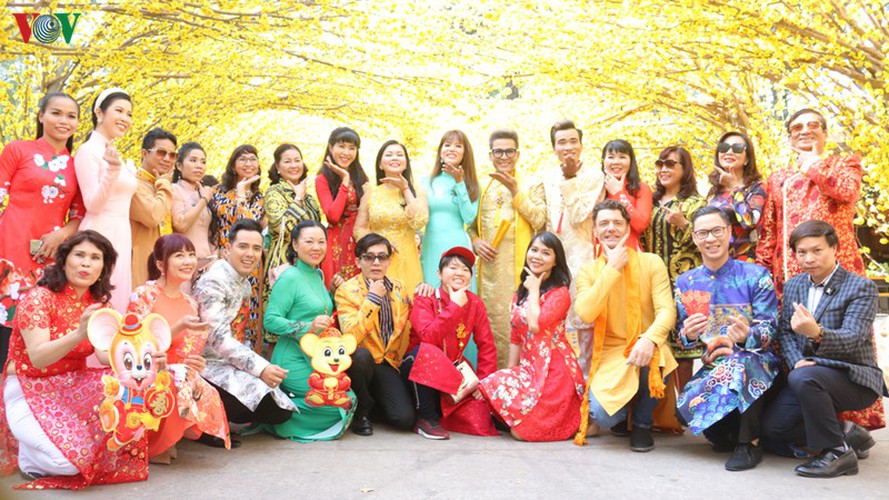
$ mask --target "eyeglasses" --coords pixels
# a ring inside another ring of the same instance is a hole
[[[717,146],[717,152],[721,154],[727,153],[730,149],[734,154],[739,154],[745,151],[747,147],[745,143],[735,143],[735,144],[724,142],[720,142]]]
[[[790,126],[789,130],[791,134],[797,134],[801,132],[804,127],[810,130],[817,130],[823,127],[820,121],[815,120],[805,123],[797,123]]]
[[[360,260],[366,264],[370,264],[374,262],[374,261],[378,261],[382,264],[389,262],[392,257],[388,254],[371,254],[367,253],[360,256]]]
[[[504,156],[507,158],[514,158],[517,152],[517,149],[513,148],[508,149],[494,149],[490,151],[491,155],[497,158],[503,158]]]
[[[178,157],[178,152],[174,151],[168,151],[164,149],[160,148],[157,148],[146,151],[152,152],[160,159],[166,157],[172,160],[176,160]]]
[[[672,168],[675,166],[680,164],[680,162],[670,159],[665,160],[657,159],[659,160],[655,161],[655,165],[659,168],[661,168],[665,166],[668,168]]]
[[[240,163],[247,163],[258,162],[258,157],[256,156],[240,156],[236,161]]]
[[[715,238],[721,238],[725,233],[728,227],[729,226],[721,226],[706,230],[699,230],[692,233],[694,239],[699,240],[705,240],[711,235]]]

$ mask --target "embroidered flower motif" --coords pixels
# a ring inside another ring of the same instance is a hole
[[[50,171],[54,173],[58,173],[66,168],[69,160],[69,155],[63,155],[61,156],[54,156],[53,158],[47,165]]]
[[[8,320],[8,312],[6,308],[6,307],[1,304],[0,305],[0,324],[5,324]]]
[[[12,300],[19,300],[19,291],[21,287],[22,283],[21,282],[9,283],[7,290],[7,293]],[[0,321],[0,323],[4,323],[6,321]]]
[[[59,196],[59,188],[51,185],[42,186],[41,193],[43,197],[43,203],[48,204],[53,203],[54,199]]]
[[[34,157],[34,163],[38,166],[43,168],[46,164],[46,162],[44,158],[41,154],[35,152]]]

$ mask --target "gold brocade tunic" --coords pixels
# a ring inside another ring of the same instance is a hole
[[[510,320],[512,299],[516,290],[515,281],[515,251],[523,252],[527,249],[517,249],[515,242],[515,210],[513,206],[513,196],[501,183],[495,182],[490,187],[481,201],[479,208],[479,215],[481,226],[481,235],[476,234],[476,225],[469,226],[471,238],[480,237],[490,244],[497,232],[501,220],[508,220],[512,223],[497,248],[498,252],[494,262],[480,262],[478,293],[486,305],[489,321],[498,355],[498,368],[505,368],[507,364],[511,330]]]
[[[408,295],[412,296],[415,288],[424,279],[415,237],[416,230],[424,227],[428,220],[428,209],[424,206],[412,211],[406,207],[404,198],[400,190],[383,185],[373,186],[369,183],[364,186],[365,193],[369,192],[370,200],[368,204],[369,230],[384,236],[395,248],[387,275],[402,282]]]

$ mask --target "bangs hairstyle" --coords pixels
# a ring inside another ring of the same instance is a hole
[[[762,180],[762,176],[756,164],[756,157],[753,144],[748,136],[738,131],[731,131],[722,135],[716,144],[721,143],[733,136],[739,137],[744,141],[746,148],[747,161],[743,168],[743,184],[745,189]],[[711,187],[708,193],[708,200],[724,190],[719,184],[719,172],[715,167],[708,177]],[[719,167],[719,152],[714,149],[714,165]]]
[[[549,276],[541,285],[540,292],[541,295],[554,288],[570,286],[571,278],[570,270],[567,263],[566,253],[562,244],[558,237],[552,233],[544,231],[536,234],[530,242],[525,254],[525,263],[526,263],[520,276],[520,284],[517,290],[517,304],[522,304],[527,297],[529,292],[524,285],[524,281],[528,274],[527,267],[527,258],[528,252],[533,244],[538,241],[555,253],[555,262]]]
[[[161,270],[157,265],[158,261],[163,262],[165,269],[168,260],[172,255],[180,251],[195,252],[195,248],[190,239],[183,235],[178,233],[175,233],[163,236],[156,241],[152,252],[149,256],[147,262],[148,276],[150,280],[156,280],[162,276]]]
[[[381,244],[386,246],[388,255],[392,255],[394,249],[388,239],[377,233],[368,233],[357,241],[355,247],[354,252],[356,257],[360,257],[367,252],[369,248]]]
[[[295,266],[298,259],[298,256],[294,246],[297,242],[302,231],[312,227],[320,228],[324,233],[326,238],[326,229],[321,223],[313,219],[301,220],[291,231],[290,236],[290,243],[287,247],[285,256],[288,263]]]
[[[357,132],[351,128],[347,127],[338,127],[331,132],[328,141],[328,146],[325,150],[325,154],[324,159],[336,164],[330,150],[338,143],[342,142],[356,146],[356,154],[355,158],[347,168],[358,199],[362,197],[364,184],[369,181],[360,163],[360,151],[361,141]],[[342,181],[341,177],[328,167],[322,162],[319,174],[324,176],[328,183],[329,189],[332,197],[335,196],[341,185]]]
[[[659,155],[658,160],[665,160],[674,152],[678,155],[683,171],[680,181],[680,188],[676,198],[679,200],[683,200],[693,195],[699,195],[693,164],[692,158],[689,152],[684,148],[680,146],[671,146],[664,149]],[[665,193],[665,189],[658,177],[656,184],[656,188],[653,194],[653,200],[656,204],[662,198]]]
[[[464,172],[464,181],[470,200],[474,202],[479,198],[479,189],[474,158],[474,153],[468,138],[465,133],[459,130],[451,130],[444,133],[437,149],[435,164],[431,173],[429,182],[431,189],[433,179],[442,173],[442,164],[441,151],[443,146],[446,141],[456,141],[461,143],[464,148],[464,155],[461,165]]]
[[[274,161],[269,170],[270,185],[278,184],[283,178],[280,173],[278,167],[284,153],[291,150],[295,150],[300,156],[300,158],[303,163],[303,171],[297,183],[301,182],[307,178],[307,170],[301,150],[296,145],[285,143],[278,146],[274,152]]]
[[[47,94],[41,98],[38,104],[38,113],[36,119],[36,139],[40,139],[44,134],[44,128],[40,120],[41,115],[45,115],[49,103],[53,100],[59,98],[64,98],[69,100],[74,103],[77,110],[77,117],[79,123],[80,115],[80,107],[78,102],[68,94],[59,92],[53,92]],[[71,135],[66,141],[65,145],[70,155],[73,151],[73,137],[77,131],[76,127],[71,131]]]
[[[442,256],[440,259],[438,268],[439,272],[440,272],[454,260],[458,260],[469,269],[470,274],[473,275],[473,267],[466,258],[461,255],[453,254],[452,255]]]
[[[394,145],[400,146],[404,153],[406,164],[405,169],[401,175],[407,180],[411,193],[416,197],[416,191],[413,184],[412,172],[410,164],[410,161],[406,146],[395,140],[389,140],[384,143],[379,150],[376,158],[375,171],[377,185],[382,184],[382,179],[386,177],[386,175],[381,166],[382,157],[387,148]]]
[[[838,236],[834,227],[830,224],[821,220],[809,220],[802,223],[793,230],[789,238],[789,245],[795,253],[796,247],[801,240],[805,238],[813,238],[824,237],[829,247],[838,248]]]
[[[111,283],[110,279],[118,254],[109,240],[96,231],[90,230],[84,230],[76,233],[61,244],[58,248],[54,257],[55,262],[46,266],[44,274],[37,283],[37,286],[43,286],[56,293],[60,293],[69,283],[64,269],[68,256],[74,247],[84,242],[90,242],[100,250],[103,256],[103,265],[98,280],[89,287],[90,293],[94,300],[103,303],[110,301],[112,291],[115,287]]]
[[[259,156],[256,148],[252,145],[248,144],[244,144],[236,148],[232,153],[229,159],[224,173],[221,180],[222,190],[230,191],[235,189],[238,181],[238,176],[235,167],[237,159],[246,154],[253,154]],[[260,196],[259,188],[261,179],[257,179],[250,186],[252,193],[250,201],[252,202],[257,196]],[[258,167],[258,175],[261,175],[261,167]]]
[[[206,158],[206,153],[203,147],[198,142],[186,142],[178,149],[178,156],[174,166],[172,177],[172,182],[175,183],[182,179],[181,168],[186,157],[193,151],[198,150],[204,153]]]
[[[627,140],[618,139],[609,141],[603,148],[602,153],[602,172],[605,173],[605,169],[604,162],[605,158],[608,153],[620,153],[627,154],[630,159],[630,166],[626,176],[626,185],[627,191],[635,197],[640,187],[640,179],[636,157],[633,149],[631,145]]]

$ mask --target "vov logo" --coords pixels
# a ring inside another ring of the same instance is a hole
[[[55,42],[62,35],[66,43],[70,43],[76,25],[81,13],[59,13],[50,15],[46,14],[40,15],[36,13],[13,13],[24,43],[29,43],[32,36],[39,42],[46,44]]]

